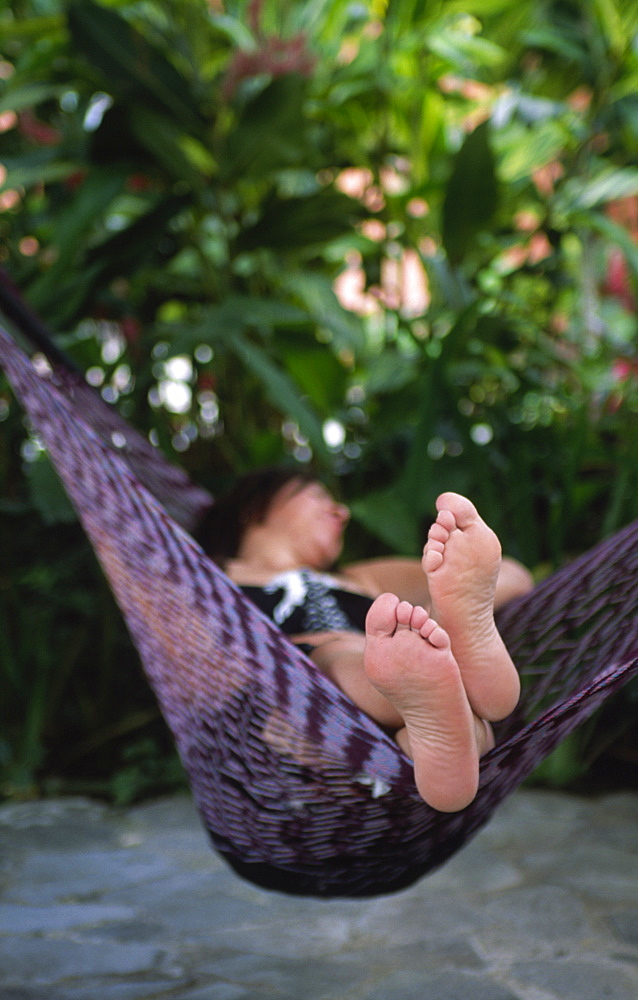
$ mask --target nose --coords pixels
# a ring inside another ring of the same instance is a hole
[[[335,512],[345,526],[350,518],[350,513],[349,508],[345,505],[341,503],[335,503]]]

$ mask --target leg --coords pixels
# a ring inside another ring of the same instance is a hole
[[[366,643],[366,636],[356,633],[338,633],[315,647],[311,658],[318,668],[336,684],[353,702],[382,727],[391,731],[396,731],[404,726],[404,721],[397,709],[381,692],[374,687],[366,675],[364,668],[364,658]]]
[[[414,762],[416,783],[420,793],[429,804],[440,811],[455,811],[468,805],[476,795],[479,756],[495,745],[489,725],[473,715],[446,633],[432,620],[424,609],[399,600],[394,594],[384,594],[375,601],[368,615],[366,636],[342,634],[321,643],[312,654],[312,659],[327,676],[364,711],[387,729],[394,730],[398,744]]]
[[[477,716],[492,721],[504,718],[515,708],[520,692],[520,679],[494,623],[494,605],[501,566],[501,548],[497,537],[480,517],[473,504],[465,498],[453,493],[445,493],[436,501],[439,512],[436,523],[431,527],[423,558],[423,567],[428,580],[433,615],[449,635],[454,655],[459,665],[468,699]]]

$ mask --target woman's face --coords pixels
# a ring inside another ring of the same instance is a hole
[[[294,544],[304,564],[320,570],[331,566],[341,554],[344,530],[349,518],[348,508],[335,500],[327,489],[319,482],[310,482],[294,479],[289,482],[275,495],[262,524],[281,533]]]

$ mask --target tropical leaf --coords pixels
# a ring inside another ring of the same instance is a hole
[[[530,178],[533,172],[557,159],[564,151],[569,141],[569,137],[564,126],[559,121],[551,120],[531,128],[513,123],[498,143],[500,148],[499,167],[499,176],[503,182],[515,183]]]
[[[567,32],[558,30],[553,27],[541,27],[523,31],[521,38],[524,45],[529,48],[552,53],[569,63],[582,63],[586,56],[586,51],[579,37],[575,34],[571,35]]]
[[[222,35],[235,45],[238,49],[249,51],[255,47],[255,41],[252,34],[243,21],[228,14],[222,14],[211,11],[211,22],[220,34]]]
[[[0,113],[9,110],[17,112],[34,107],[46,101],[58,99],[64,91],[63,87],[50,84],[31,82],[14,86],[10,85],[4,87],[0,100]]]
[[[372,396],[394,392],[401,390],[414,381],[418,374],[420,367],[418,358],[407,356],[393,348],[388,347],[378,356],[369,363],[364,381],[366,392]]]
[[[263,204],[261,217],[254,225],[246,227],[236,239],[236,252],[252,251],[263,247],[292,251],[308,248],[309,252],[318,246],[336,239],[351,230],[354,221],[362,215],[361,205],[352,199],[330,187],[304,197],[282,198],[274,191]]]
[[[169,175],[188,184],[192,188],[197,189],[206,184],[209,178],[199,168],[188,155],[182,143],[184,135],[183,125],[172,118],[142,105],[135,104],[127,110],[132,134],[140,145],[146,149],[156,163],[161,164]]]
[[[271,360],[263,349],[242,334],[236,332],[229,343],[232,350],[238,355],[249,370],[259,377],[271,402],[280,412],[289,416],[296,420],[302,433],[306,436],[315,454],[325,461],[328,457],[328,450],[323,436],[322,423],[313,408],[301,394],[298,387],[286,372]]]
[[[162,334],[170,339],[173,353],[180,353],[186,350],[191,350],[201,343],[218,344],[232,344],[235,338],[248,330],[260,330],[269,333],[276,329],[298,328],[309,325],[310,318],[306,311],[289,302],[252,296],[231,295],[218,305],[208,306],[201,310],[197,318],[192,317],[188,324],[172,323],[162,325],[158,328]]]
[[[327,336],[332,350],[338,354],[344,353],[356,358],[365,346],[366,340],[364,326],[360,317],[345,309],[340,303],[335,293],[333,280],[326,275],[309,271],[291,271],[280,276],[281,286],[297,301],[302,303],[320,333]]]
[[[165,56],[145,39],[143,35],[113,10],[88,0],[73,0],[68,9],[69,30],[77,46],[93,66],[103,73],[108,91],[128,101],[138,101],[162,110],[170,116],[183,128],[201,131],[206,121],[199,113],[197,101],[188,82]]]
[[[499,46],[479,36],[473,36],[461,31],[452,31],[448,27],[430,34],[427,40],[428,48],[440,58],[461,70],[469,70],[476,65],[490,71],[504,65],[507,59],[507,52]]]
[[[625,198],[638,195],[638,169],[634,168],[617,169],[609,168],[601,171],[595,176],[588,180],[576,179],[568,182],[561,187],[559,202],[562,209],[566,211],[577,211],[587,208],[592,208]]]
[[[81,284],[71,272],[73,264],[81,257],[84,238],[96,227],[123,186],[125,175],[121,170],[96,170],[83,181],[72,200],[68,201],[64,211],[59,213],[57,221],[56,238],[57,255],[55,261],[29,288],[30,297],[35,307],[45,313],[52,303],[59,300],[61,287],[72,278],[74,284]]]
[[[12,188],[30,188],[34,185],[54,183],[65,180],[77,172],[77,163],[71,160],[59,159],[53,154],[48,151],[44,154],[36,153],[25,156],[13,158],[8,157],[2,161],[6,172],[0,185],[0,190]]]
[[[494,160],[490,144],[488,123],[482,123],[465,140],[455,159],[453,170],[446,189],[443,205],[442,232],[443,245],[450,260],[455,263],[463,259],[477,234],[489,223],[495,213],[498,202],[498,191]]]
[[[617,4],[612,0],[592,0],[601,29],[612,50],[619,56],[631,43],[631,35],[627,30],[628,26],[624,23]]]
[[[63,39],[65,32],[65,17],[61,14],[47,16],[33,16],[12,20],[3,20],[1,34],[3,42],[16,41],[32,41],[36,39],[46,39],[48,43],[55,39]]]
[[[310,341],[305,341],[300,337],[291,335],[288,344],[284,345],[283,338],[280,338],[278,350],[284,363],[285,369],[292,377],[304,396],[308,397],[319,413],[328,416],[334,415],[343,404],[348,384],[348,371],[337,359],[333,353],[326,350],[325,345],[319,345]]]
[[[395,486],[391,488],[368,494],[364,499],[354,501],[350,505],[352,516],[375,536],[384,541],[392,551],[402,555],[414,556],[418,551],[422,540],[420,536],[420,519],[416,514],[412,503],[404,498]]]
[[[158,255],[158,247],[170,223],[189,203],[189,199],[179,195],[170,195],[163,198],[153,199],[148,208],[126,227],[100,241],[95,241],[86,253],[86,264],[92,269],[97,267],[102,282],[106,282],[119,275],[126,275],[134,268],[147,262],[150,257]]]
[[[70,502],[57,474],[47,456],[43,452],[36,461],[28,463],[26,468],[32,502],[46,524],[74,523],[77,519],[77,515]]]
[[[449,11],[462,14],[470,14],[479,17],[491,16],[499,14],[505,15],[509,15],[515,12],[520,6],[519,0],[449,0],[446,6]]]
[[[303,110],[306,87],[305,79],[295,74],[289,74],[274,79],[254,97],[246,103],[233,130],[229,133],[220,156],[221,168],[225,177],[244,177],[257,178],[274,169],[302,162],[307,149],[305,137],[307,126]]]
[[[577,219],[583,226],[596,232],[607,239],[611,245],[619,247],[622,251],[635,279],[638,279],[638,247],[631,234],[626,228],[616,223],[607,216],[597,212],[590,212]]]

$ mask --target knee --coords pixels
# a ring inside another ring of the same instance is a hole
[[[493,731],[491,725],[486,721],[475,716],[474,719],[475,732],[479,757],[481,757],[495,747],[496,743]]]
[[[495,605],[500,606],[515,597],[521,596],[532,590],[534,586],[534,578],[527,568],[517,561],[506,556],[502,562],[496,589]]]
[[[336,633],[313,644],[314,648],[310,656],[311,660],[323,671],[328,672],[333,665],[345,658],[358,657],[363,657],[365,642],[365,637],[356,633]]]

